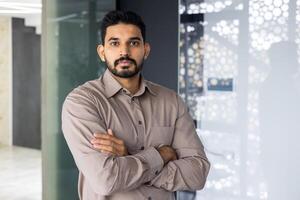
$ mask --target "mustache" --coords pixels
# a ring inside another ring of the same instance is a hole
[[[122,61],[129,61],[135,64],[136,65],[137,65],[135,60],[129,57],[129,56],[126,56],[122,57],[118,59],[114,62],[114,66],[116,66]]]

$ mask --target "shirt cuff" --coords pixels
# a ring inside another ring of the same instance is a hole
[[[164,162],[161,156],[157,150],[153,147],[151,147],[137,154],[136,155],[136,156],[145,162],[149,167],[149,171],[150,169],[149,175],[145,181],[146,182],[151,180],[160,173],[160,172],[163,168],[164,164]]]

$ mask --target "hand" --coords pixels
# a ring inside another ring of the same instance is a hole
[[[167,145],[163,146],[158,149],[158,151],[163,159],[164,160],[164,164],[168,163],[170,161],[177,160],[177,155],[174,149],[171,147]]]
[[[124,143],[124,141],[115,137],[111,129],[108,129],[108,134],[102,133],[95,133],[94,135],[94,139],[91,140],[91,144],[92,143],[94,148],[99,151],[102,152],[110,153],[117,156],[124,156],[128,155],[127,149]]]

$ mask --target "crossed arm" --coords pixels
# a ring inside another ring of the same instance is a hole
[[[210,166],[203,149],[201,142],[195,132],[192,119],[186,120],[189,116],[186,109],[180,111],[176,124],[172,147],[168,146],[163,146],[157,149],[150,147],[134,155],[128,155],[126,147],[123,141],[113,135],[113,131],[105,129],[105,123],[100,119],[91,96],[74,94],[67,97],[62,110],[62,127],[65,138],[79,170],[89,182],[94,192],[103,195],[110,195],[116,192],[131,190],[137,188],[146,183],[158,188],[162,188],[170,191],[183,190],[197,190],[203,188]]]
[[[98,132],[94,134],[94,138],[91,141],[91,143],[95,149],[101,152],[104,152],[109,153],[116,156],[127,156],[128,154],[127,149],[123,140],[120,139],[115,136],[114,135],[111,129],[108,129],[107,133],[100,133]],[[165,145],[157,149],[163,160],[165,164],[173,160],[177,160],[177,156],[175,150],[171,147],[167,145]]]

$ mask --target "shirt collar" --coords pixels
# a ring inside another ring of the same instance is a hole
[[[110,72],[107,68],[102,77],[102,80],[104,85],[106,96],[109,98],[113,96],[117,93],[123,88],[117,80],[112,76],[111,72]],[[147,80],[146,81],[142,75],[141,79],[141,83],[140,88],[136,94],[134,94],[134,96],[138,96],[143,95],[146,90],[147,87],[147,89],[152,95],[156,95],[155,89],[153,87]]]

